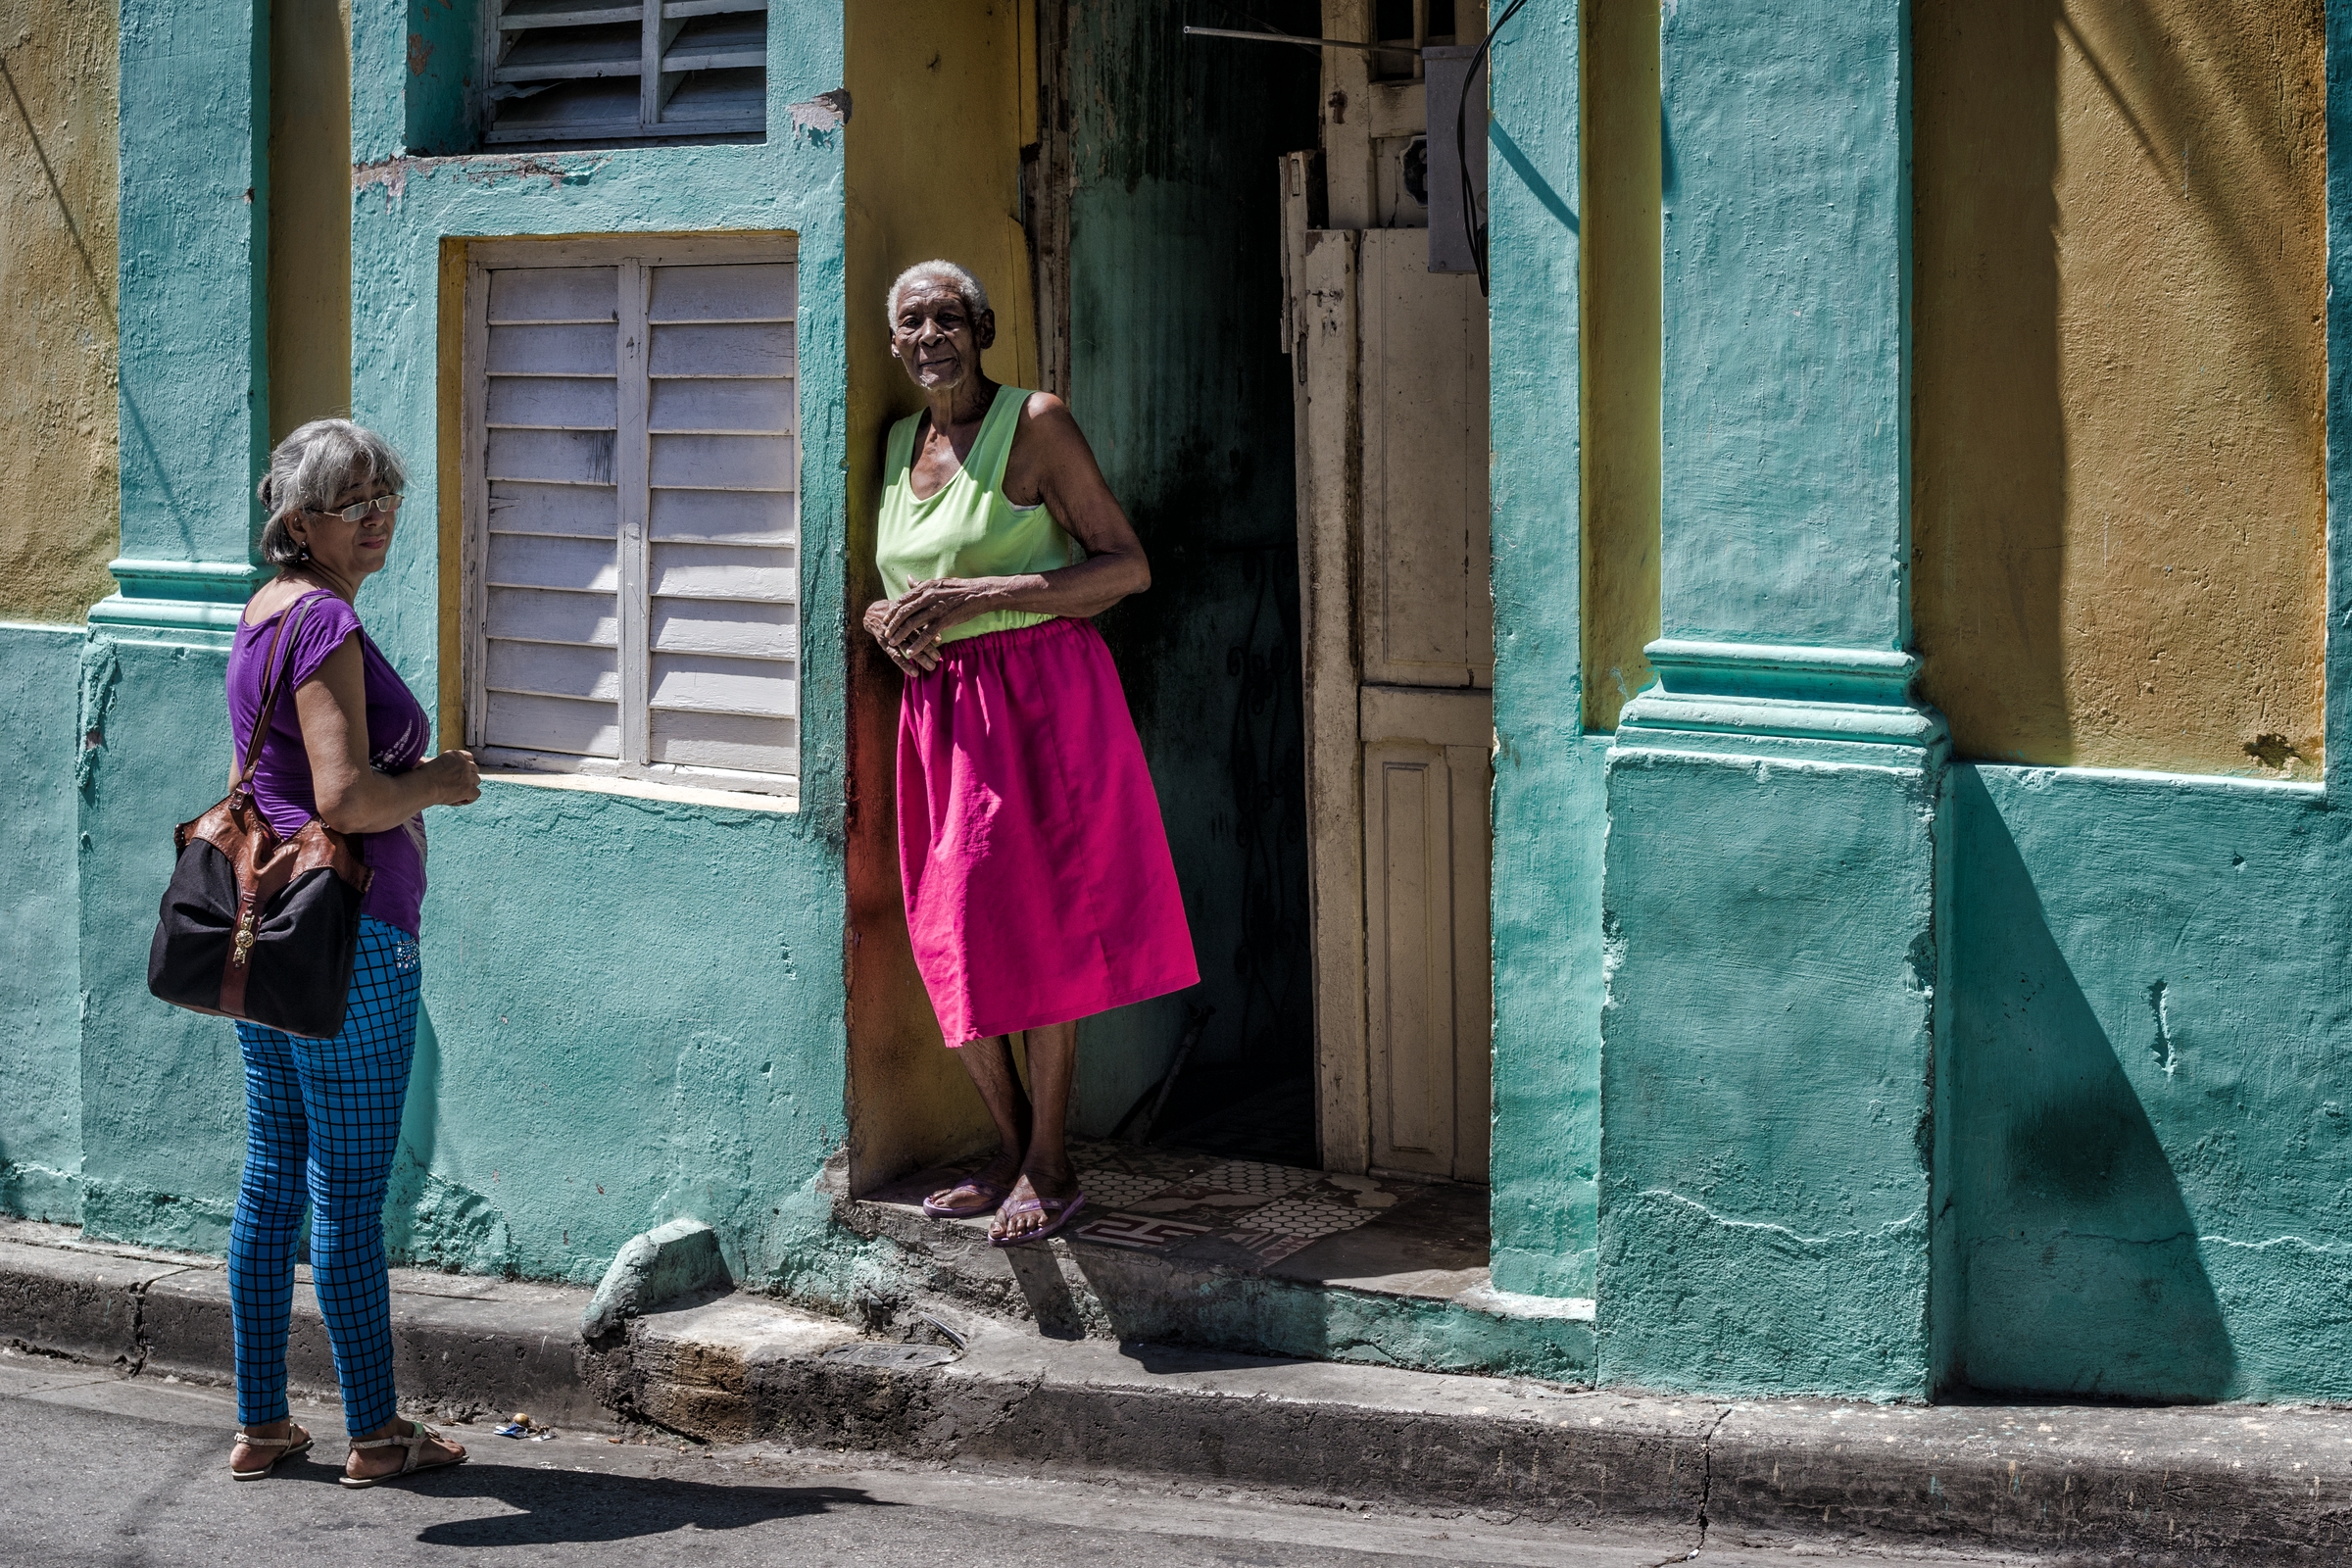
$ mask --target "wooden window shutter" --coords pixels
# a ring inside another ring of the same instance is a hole
[[[799,616],[796,270],[786,241],[760,247],[729,242],[486,242],[468,280],[468,736],[490,765],[662,778],[793,795],[798,774]]]
[[[768,0],[495,0],[485,43],[490,114],[483,140],[492,145],[596,142],[611,144],[659,139],[754,135],[764,131]]]

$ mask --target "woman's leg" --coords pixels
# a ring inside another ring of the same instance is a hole
[[[290,1308],[295,1280],[295,1246],[304,1199],[303,1172],[310,1138],[289,1036],[240,1020],[235,1027],[245,1070],[247,1094],[247,1152],[229,1236],[227,1277],[230,1290],[238,1420],[243,1430],[263,1436],[280,1436],[273,1428],[288,1416],[285,1361]]]
[[[387,1268],[381,1210],[397,1142],[413,1053],[420,976],[416,941],[391,927],[366,919],[343,1030],[331,1040],[296,1040],[294,1050],[311,1135],[308,1179],[313,1207],[313,1279],[333,1353],[349,1431],[355,1437],[370,1434],[395,1416]]]
[[[1078,1181],[1066,1152],[1065,1125],[1075,1066],[1077,1022],[1070,1022],[1031,1029],[1024,1034],[1032,1092],[1027,1146],[1020,1166],[1020,1177],[1006,1200],[1007,1208],[1033,1197],[1059,1205],[1078,1192]],[[1027,1235],[1053,1222],[1053,1216],[1040,1210],[1000,1216],[991,1233],[1003,1239]]]
[[[985,1182],[1000,1190],[1009,1189],[1017,1177],[1026,1153],[1032,1122],[1032,1106],[1014,1065],[1007,1036],[998,1036],[968,1042],[956,1049],[956,1055],[970,1076],[1000,1135],[1000,1152],[966,1180],[930,1196],[935,1205],[958,1206],[954,1195],[971,1182]]]

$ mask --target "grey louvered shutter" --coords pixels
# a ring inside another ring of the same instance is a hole
[[[492,145],[602,142],[752,134],[763,131],[768,0],[495,0],[485,44],[490,117],[484,140]]]
[[[492,252],[469,282],[480,420],[466,435],[475,465],[468,733],[491,765],[612,774],[792,794],[798,769],[799,618],[796,268],[788,261],[697,260],[691,241],[599,265],[498,265],[535,252],[526,241]],[[626,242],[583,242],[561,247],[565,263]]]

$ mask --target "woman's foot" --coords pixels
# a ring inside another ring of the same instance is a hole
[[[990,1232],[991,1240],[1000,1244],[1014,1244],[1057,1225],[1070,1202],[1081,1196],[1077,1175],[1065,1158],[1052,1165],[1039,1162],[1023,1169],[1005,1200]]]
[[[311,1443],[311,1435],[287,1417],[271,1422],[247,1424],[237,1435],[229,1461],[230,1473],[240,1479],[252,1479],[268,1474],[275,1465],[306,1450]]]
[[[428,1435],[416,1448],[415,1466],[407,1465],[412,1440],[425,1430],[416,1423],[396,1418],[356,1439],[343,1471],[346,1479],[357,1483],[377,1480],[400,1474],[407,1467],[413,1472],[459,1463],[466,1457],[465,1446],[437,1435]],[[360,1447],[362,1442],[375,1443],[391,1439],[377,1446]]]
[[[1017,1152],[1003,1152],[989,1162],[952,1186],[931,1194],[924,1203],[925,1212],[935,1218],[977,1218],[996,1210],[1020,1173],[1020,1157]]]

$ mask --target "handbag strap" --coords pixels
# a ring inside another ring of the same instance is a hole
[[[258,713],[245,750],[239,771],[231,787],[231,793],[249,792],[249,784],[263,745],[271,726],[286,682],[285,678],[292,656],[292,644],[311,606],[314,595],[306,595],[295,606],[289,617],[281,618],[266,662],[269,673],[263,689]],[[281,646],[286,650],[282,663],[278,657]]]

